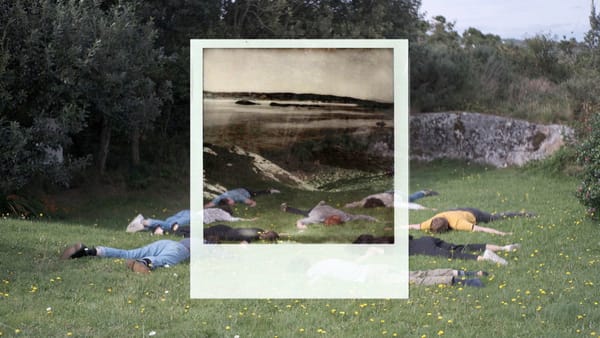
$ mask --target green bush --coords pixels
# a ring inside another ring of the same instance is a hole
[[[600,208],[600,113],[593,113],[584,121],[581,133],[586,136],[581,141],[577,147],[577,163],[583,167],[582,180],[576,191],[576,196],[583,205],[587,207],[588,214],[593,218],[598,218],[597,212]]]
[[[562,147],[550,156],[542,160],[529,162],[526,166],[526,169],[545,175],[552,175],[556,176],[561,175],[565,175],[575,177],[580,174],[581,174],[582,170],[581,166],[577,164],[577,152],[573,145],[567,145]]]

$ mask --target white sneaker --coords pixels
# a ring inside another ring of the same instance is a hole
[[[136,232],[144,230],[144,226],[142,222],[144,219],[143,215],[139,214],[127,225],[126,232]]]
[[[492,251],[488,250],[485,250],[483,256],[482,256],[484,260],[488,260],[499,264],[502,265],[507,265],[508,263],[507,261],[496,254]]]

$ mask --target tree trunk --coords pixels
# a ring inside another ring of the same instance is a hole
[[[97,167],[100,175],[104,175],[106,167],[107,158],[108,158],[109,149],[111,134],[111,125],[110,121],[105,118],[103,118],[102,128],[100,136],[100,142],[97,159]]]
[[[140,163],[140,152],[139,148],[140,140],[140,128],[137,126],[135,126],[132,131],[131,136],[131,154],[132,164],[137,167]]]

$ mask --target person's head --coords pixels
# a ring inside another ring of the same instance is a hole
[[[441,217],[437,217],[433,219],[432,219],[431,223],[430,230],[433,233],[442,233],[450,230],[449,225],[449,224],[446,218]]]
[[[385,207],[385,205],[381,199],[371,197],[366,200],[364,204],[364,208],[368,208]]]
[[[338,215],[330,215],[332,216],[328,216],[324,221],[324,224],[327,226],[337,225],[343,223],[342,218]]]
[[[280,238],[277,232],[271,230],[267,230],[260,233],[259,234],[259,238],[262,240],[273,241],[275,241]]]

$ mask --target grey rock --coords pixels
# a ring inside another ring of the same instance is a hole
[[[410,118],[410,158],[415,160],[430,161],[437,159],[460,159],[482,164],[492,165],[496,167],[521,166],[532,160],[537,160],[545,158],[553,153],[574,137],[574,132],[571,128],[556,124],[548,125],[536,124],[521,120],[476,113],[460,112],[462,113],[435,113],[413,114]]]

